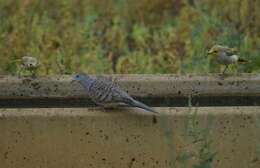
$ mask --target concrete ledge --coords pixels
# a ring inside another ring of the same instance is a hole
[[[227,76],[224,78],[216,74],[215,75],[205,76],[194,76],[188,75],[184,76],[168,75],[101,75],[97,78],[106,78],[113,81],[127,91],[131,95],[141,101],[151,106],[160,107],[177,107],[175,106],[181,107],[186,106],[190,103],[194,105],[205,106],[260,106],[260,75],[244,74],[237,76]],[[77,83],[71,84],[72,76],[59,76],[31,78],[20,78],[8,76],[2,76],[0,79],[0,108],[31,107],[88,107],[95,106],[92,101],[90,101],[82,87]]]
[[[231,76],[223,78],[219,75],[203,76],[195,76],[189,75],[185,76],[163,75],[126,75],[98,76],[101,78],[107,78],[113,81],[126,90],[134,97],[170,97],[195,96],[260,96],[260,75],[244,74],[238,76]],[[73,84],[70,83],[72,76],[40,77],[35,79],[29,78],[19,78],[7,76],[2,76],[0,79],[0,99],[15,98],[59,98],[63,99],[72,98],[87,98],[82,88],[77,83]]]
[[[243,168],[247,167],[256,168],[260,168],[260,107],[216,107],[212,108],[208,107],[192,108],[156,108],[161,114],[154,116],[141,110],[130,108],[123,108],[112,111],[105,111],[99,108],[46,108],[38,109],[34,108],[16,109],[0,109],[0,130],[1,134],[0,143],[0,159],[1,167],[8,168],[18,167],[21,168],[33,168],[37,167],[48,168],[55,168],[59,167],[66,168],[81,168],[85,167],[92,168],[137,168],[142,167],[147,168],[156,167],[170,168],[174,167],[178,168],[187,167],[204,167],[231,168]]]

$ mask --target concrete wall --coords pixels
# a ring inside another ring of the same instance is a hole
[[[98,108],[32,108],[18,109],[14,108],[4,109],[0,109],[0,168],[55,168],[59,167],[66,168],[130,168],[157,168],[161,167],[166,168],[181,168],[185,167],[200,168],[260,168],[260,107],[231,107],[169,108],[164,108],[155,108],[161,113],[157,116],[134,108],[123,108],[116,110],[108,111]]]
[[[81,86],[71,83],[72,76],[41,77],[33,78],[19,78],[7,76],[0,76],[0,168],[130,168],[260,168],[260,75],[243,74],[241,75],[222,77],[218,75],[203,76],[145,75],[121,75],[105,76],[119,85],[133,96],[153,107],[160,113],[156,115],[134,108],[120,108],[116,110],[106,110],[93,106]],[[175,107],[185,105],[187,107]]]

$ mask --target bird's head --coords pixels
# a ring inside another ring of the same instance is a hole
[[[224,47],[220,45],[215,45],[208,51],[208,55],[212,55],[215,56],[217,55],[224,50],[225,47]]]
[[[218,56],[218,55],[222,53],[235,54],[237,53],[237,49],[235,48],[230,48],[225,46],[219,45],[215,45],[208,51],[208,55]]]
[[[27,68],[37,68],[39,64],[37,58],[29,56],[23,56],[21,59],[21,64],[25,66]]]
[[[79,74],[77,74],[73,77],[72,82],[79,81],[79,82],[88,78],[89,78],[89,76],[85,74],[81,73]]]
[[[81,74],[76,74],[73,78],[71,82],[72,83],[77,82],[82,86],[89,91],[90,88],[92,84],[95,80],[96,79],[92,78],[86,74],[80,73]]]

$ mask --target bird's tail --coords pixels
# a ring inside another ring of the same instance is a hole
[[[155,111],[155,110],[148,106],[136,100],[133,100],[129,102],[129,106],[130,104],[131,106],[140,108],[150,112],[157,113],[159,113]]]
[[[238,58],[238,63],[249,63],[250,61],[246,59],[242,58]]]

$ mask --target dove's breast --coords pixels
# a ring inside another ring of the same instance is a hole
[[[91,99],[98,104],[103,104],[108,103],[112,101],[112,95],[113,97],[112,90],[113,85],[111,83],[107,83],[103,81],[99,80],[95,80],[91,85],[89,89],[89,93],[88,94]]]

